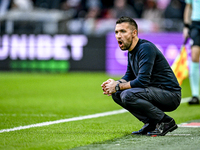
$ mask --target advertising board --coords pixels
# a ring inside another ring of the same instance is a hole
[[[19,35],[14,34],[12,35],[2,35],[0,38],[0,70],[37,71],[63,72],[74,70],[91,70],[89,71],[96,70],[105,70],[105,37],[97,38],[91,38],[84,35],[49,35],[45,34],[39,35],[25,35],[27,34]]]
[[[148,40],[149,41],[155,44],[158,48],[163,54],[171,66],[175,59],[179,54],[181,49],[181,47],[184,41],[182,33],[142,33],[144,34],[139,34],[139,38]],[[109,75],[116,76],[120,75],[120,76],[125,74],[127,65],[127,56],[128,52],[126,51],[121,51],[121,50],[118,45],[116,38],[115,40],[115,35],[112,33],[111,33],[107,35],[106,46],[106,71]],[[190,53],[190,47],[188,43],[186,46],[188,53],[189,55]]]

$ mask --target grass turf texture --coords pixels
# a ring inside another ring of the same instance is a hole
[[[82,73],[52,74],[22,73],[9,73],[1,72],[0,77],[0,130],[21,126],[62,119],[86,115],[121,109],[118,105],[113,102],[111,98],[102,94],[101,83],[110,77],[104,73]],[[0,149],[6,149],[10,150],[15,149],[69,149],[77,147],[88,149],[92,148],[107,149],[109,144],[114,149],[128,148],[126,147],[114,144],[122,141],[125,143],[133,142],[135,145],[139,145],[138,149],[144,149],[149,147],[143,144],[152,139],[150,137],[140,137],[130,136],[130,133],[134,130],[140,129],[143,124],[133,117],[128,113],[115,115],[78,121],[64,123],[15,131],[0,133]],[[180,123],[192,120],[200,119],[199,112],[199,106],[189,106],[185,103],[180,106],[177,110],[168,114],[175,118],[176,122]],[[191,93],[190,92],[189,82],[187,78],[183,83],[182,97],[189,97]],[[171,141],[174,141],[174,137],[164,136],[166,137],[155,137],[155,140],[159,138]],[[189,144],[195,148],[196,143],[190,140]],[[166,145],[161,143],[158,145],[164,148]],[[190,131],[188,128],[188,133],[194,132],[194,130]],[[179,141],[184,140],[180,137],[178,137]],[[108,144],[105,148],[100,146]],[[199,138],[191,137],[195,139],[199,141]],[[90,145],[85,147],[81,147],[79,146]],[[186,130],[178,132],[184,132]]]

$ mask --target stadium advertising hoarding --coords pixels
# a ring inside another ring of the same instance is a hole
[[[148,40],[154,43],[164,55],[170,65],[172,65],[173,62],[180,52],[181,47],[184,41],[182,33],[142,33],[144,34],[139,34],[139,38]],[[115,40],[115,35],[112,33],[111,33],[107,35],[106,50],[106,72],[110,75],[118,76],[119,75],[124,75],[126,70],[127,64],[127,51],[121,51],[119,47],[116,38]],[[188,43],[186,46],[188,54],[190,54],[190,50],[189,45]]]
[[[2,35],[0,38],[0,70],[6,70],[29,71],[59,72],[76,71],[105,71],[110,75],[122,75],[126,72],[127,58],[127,51],[123,52],[120,49],[113,33],[109,33],[106,37],[88,37],[84,35],[49,35],[45,34],[39,35]],[[156,44],[156,45],[164,55],[169,63],[171,65],[179,53],[182,45],[183,41],[182,33],[147,33],[145,34],[139,34],[139,38],[146,39]],[[189,43],[186,47],[189,54],[190,54]]]
[[[28,35],[22,34],[24,35],[2,35],[0,39],[0,70],[37,71],[63,72],[74,70],[105,70],[105,38],[91,38],[84,35],[52,35],[54,36],[48,35]]]

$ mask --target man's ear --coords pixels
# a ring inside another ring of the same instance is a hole
[[[133,36],[137,36],[138,34],[136,29],[134,29],[132,33],[133,33]]]

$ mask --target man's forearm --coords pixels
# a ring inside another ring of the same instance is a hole
[[[120,90],[124,90],[129,89],[131,88],[130,81],[128,83],[127,81],[119,84]]]

